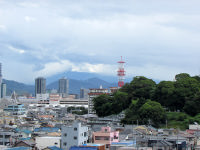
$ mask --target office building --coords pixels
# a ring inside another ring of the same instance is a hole
[[[87,89],[81,88],[80,91],[80,99],[88,99],[88,97],[89,89]]]
[[[88,128],[87,126],[83,126],[80,122],[75,121],[72,125],[73,126],[62,126],[61,133],[62,131],[61,136],[61,148],[65,150],[69,150],[71,146],[77,146],[82,145],[87,143],[88,137]]]
[[[42,77],[39,77],[35,79],[35,95],[40,94],[45,94],[46,92],[46,79]]]
[[[69,85],[69,80],[65,78],[61,78],[60,80],[59,78],[59,87],[58,91],[61,97],[68,97]]]
[[[6,96],[6,85],[7,84],[3,83],[1,85],[1,98],[5,98]]]

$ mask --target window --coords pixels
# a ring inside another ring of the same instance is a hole
[[[67,133],[64,133],[65,138],[67,135]]]
[[[84,137],[86,137],[87,136],[87,132],[84,132]]]
[[[95,140],[101,140],[101,137],[97,136],[96,135]]]
[[[78,139],[76,138],[78,137],[74,136],[74,140]]]
[[[63,145],[66,146],[67,144],[68,143],[64,142]]]
[[[77,128],[74,128],[74,131],[77,131]]]
[[[107,129],[105,129],[105,132],[107,132]]]
[[[109,137],[104,137],[104,140],[109,140]]]

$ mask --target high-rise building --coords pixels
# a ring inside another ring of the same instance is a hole
[[[68,97],[69,84],[69,80],[65,78],[61,78],[60,80],[59,78],[59,87],[58,91],[60,95],[60,96],[64,97]]]
[[[6,85],[7,84],[3,83],[1,85],[1,98],[5,98],[6,96]]]
[[[46,92],[46,79],[42,77],[39,77],[35,79],[35,95],[40,94],[45,94]]]
[[[88,99],[88,97],[89,89],[87,89],[81,88],[80,91],[80,99]]]
[[[1,90],[2,92],[1,88],[2,82],[2,73],[1,68],[2,66],[0,62],[0,100],[2,96]]]

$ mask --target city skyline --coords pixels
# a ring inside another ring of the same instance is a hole
[[[33,84],[36,77],[41,76],[47,78],[65,72],[86,72],[115,77],[117,82],[117,61],[119,61],[121,55],[126,62],[125,67],[127,78],[135,76],[143,76],[157,80],[173,80],[175,75],[184,72],[194,75],[200,75],[199,59],[200,53],[200,29],[199,25],[200,11],[198,7],[200,3],[198,0],[185,1],[187,0],[175,1],[171,0],[167,1],[154,0],[152,1],[146,0],[140,1],[136,0],[118,1],[94,1],[90,0],[84,1],[60,1],[52,0],[46,1],[32,0],[28,1],[22,0],[17,1],[7,0],[0,0],[0,59],[4,69],[2,73],[5,78],[25,83]]]

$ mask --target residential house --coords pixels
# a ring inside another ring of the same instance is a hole
[[[61,148],[65,150],[70,150],[68,149],[72,146],[78,146],[84,144],[86,144],[88,139],[88,127],[83,125],[79,122],[75,121],[71,126],[67,126],[67,125],[62,126],[61,131],[62,135],[61,136],[62,141],[61,142]]]
[[[111,131],[111,127],[102,127],[100,131],[94,132],[93,133],[93,142],[97,144],[105,144],[107,149],[108,148],[109,148],[111,143],[114,142],[119,142],[119,131]]]

